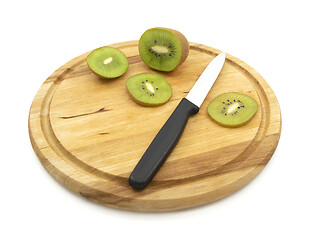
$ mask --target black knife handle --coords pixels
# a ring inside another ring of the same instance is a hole
[[[189,116],[195,114],[199,111],[199,107],[198,107],[185,98],[183,98],[169,118],[158,133],[140,160],[134,169],[129,178],[129,183],[133,188],[141,190],[147,186],[160,168],[163,164],[177,143],[185,127],[188,120]]]

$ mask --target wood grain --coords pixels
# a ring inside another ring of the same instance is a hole
[[[220,51],[210,47],[190,42],[190,52],[186,61],[172,72],[168,73],[157,72],[147,67],[138,55],[137,40],[110,45],[126,53],[130,65],[127,73],[118,79],[110,80],[101,79],[90,71],[85,61],[89,52],[75,58],[58,69],[44,82],[34,99],[29,113],[29,132],[32,145],[39,159],[50,174],[65,186],[80,195],[93,201],[117,208],[140,211],[165,211],[193,207],[214,201],[230,194],[244,186],[260,172],[268,162],[276,148],[280,136],[281,126],[280,110],[276,97],[267,83],[256,71],[240,60],[228,54],[224,67],[197,115],[191,117],[178,144],[152,182],[144,191],[137,191],[128,186],[128,176],[158,131],[168,118],[179,102],[186,95],[207,65]],[[237,128],[224,128],[213,122],[208,115],[207,106],[218,94],[235,91],[249,95],[255,99],[259,105],[257,114],[247,125]],[[144,72],[154,72],[163,75],[172,86],[173,95],[169,102],[159,107],[142,107],[132,101],[127,93],[125,82],[130,76]]]

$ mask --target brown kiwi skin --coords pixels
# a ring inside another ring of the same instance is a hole
[[[183,63],[187,58],[189,54],[190,46],[188,41],[184,35],[180,32],[176,30],[168,28],[160,27],[156,27],[151,29],[160,29],[172,32],[174,34],[178,37],[181,43],[181,50],[182,48],[181,54],[181,58],[178,65],[175,68],[175,69]]]
[[[154,104],[147,103],[140,101],[133,96],[127,88],[128,95],[132,98],[133,101],[142,106],[147,107],[155,107],[163,105],[169,101],[171,99],[172,95],[171,96],[166,102]]]

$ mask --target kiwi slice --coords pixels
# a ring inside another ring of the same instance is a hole
[[[139,52],[140,56],[145,64],[152,68],[160,71],[164,71],[168,72],[173,70],[185,61],[188,55],[189,51],[189,44],[187,40],[183,34],[175,30],[166,28],[152,28],[143,33],[139,41]]]
[[[117,49],[112,47],[110,47],[104,46],[106,47],[101,47],[94,50],[89,54],[86,60],[88,65],[93,72],[99,76],[103,78],[115,78],[120,76],[124,74],[127,70],[129,66],[129,64],[127,58],[124,53]]]
[[[209,104],[208,108],[208,112],[210,116],[214,121],[223,126],[228,127],[237,127],[243,125],[249,121],[253,117],[257,111],[258,106],[256,101],[251,97],[247,95],[235,92],[228,92],[218,96]]]
[[[172,89],[169,83],[165,79],[165,78],[158,74],[152,73],[142,73],[133,76],[129,78],[126,82],[126,86],[132,99],[137,103],[143,106],[158,106],[163,104],[169,100],[172,94]]]

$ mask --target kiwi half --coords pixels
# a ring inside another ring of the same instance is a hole
[[[94,50],[89,54],[86,60],[88,65],[93,72],[99,76],[103,78],[116,78],[124,74],[127,70],[129,66],[129,64],[127,58],[124,53],[117,49],[112,47],[108,47],[106,46]]]
[[[218,96],[209,104],[208,108],[208,112],[210,116],[214,121],[223,126],[228,127],[237,127],[245,124],[254,116],[257,111],[258,106],[256,101],[251,97],[247,95],[239,93],[233,92],[228,92],[230,93],[225,93]]]
[[[189,43],[183,34],[175,30],[166,28],[152,28],[143,33],[139,41],[139,52],[140,56],[145,64],[152,68],[160,71],[164,71],[168,72],[173,70],[185,61],[189,53]]]
[[[126,82],[126,86],[131,97],[135,102],[143,106],[158,106],[163,104],[169,100],[172,94],[172,89],[170,85],[161,75],[153,73],[142,73],[133,76],[129,78]]]

